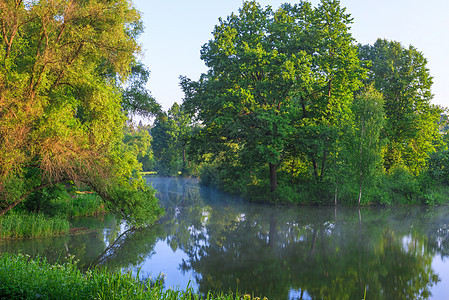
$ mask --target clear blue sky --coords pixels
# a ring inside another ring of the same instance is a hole
[[[211,33],[219,17],[225,18],[233,12],[237,12],[243,1],[238,0],[133,0],[134,5],[142,14],[145,30],[140,39],[143,52],[142,62],[152,71],[148,88],[165,111],[175,102],[181,103],[184,95],[179,87],[179,76],[184,75],[194,80],[198,79],[200,74],[207,70],[200,58],[200,47],[211,39]],[[422,52],[428,60],[428,67],[434,79],[433,92],[434,96],[433,103],[449,108],[449,0],[341,0],[341,4],[354,19],[351,32],[358,43],[373,44],[378,37],[401,42],[406,47],[412,45]],[[274,8],[287,1],[271,0],[259,0],[262,6],[270,5]],[[320,0],[311,0],[312,4],[317,5]],[[295,4],[300,1],[288,1]]]

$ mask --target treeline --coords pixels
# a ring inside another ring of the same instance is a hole
[[[448,150],[445,135],[446,118],[443,109],[431,104],[431,91],[432,81],[424,55],[413,46],[405,47],[398,42],[379,39],[372,45],[358,45],[350,33],[351,17],[340,5],[339,1],[322,0],[316,8],[308,2],[285,4],[276,10],[269,7],[264,8],[254,1],[245,2],[239,12],[219,21],[213,32],[213,38],[201,48],[201,58],[209,69],[196,82],[183,76],[180,83],[185,93],[183,106],[174,105],[167,114],[157,120],[152,130],[155,157],[161,169],[186,172],[186,162],[194,165],[203,182],[257,201],[309,204],[416,204],[421,203],[434,204],[446,202],[448,191]]]

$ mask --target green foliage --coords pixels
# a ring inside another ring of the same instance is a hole
[[[136,39],[142,28],[139,14],[127,0],[103,1],[92,0],[76,2],[42,0],[31,4],[6,2],[0,4],[0,127],[0,214],[5,213],[34,193],[34,209],[48,204],[46,199],[50,186],[63,182],[83,182],[99,193],[109,206],[120,205],[127,206],[125,216],[132,224],[132,210],[124,199],[114,199],[117,190],[128,191],[128,196],[136,195],[137,200],[129,199],[135,206],[157,201],[151,191],[146,191],[146,203],[140,195],[142,188],[137,171],[141,169],[135,154],[123,142],[123,132],[127,113],[157,112],[157,106],[142,88],[149,74],[134,58],[139,49]],[[120,86],[129,76],[128,88],[125,92]],[[39,201],[35,192],[43,190]],[[112,211],[121,211],[118,207]]]
[[[9,238],[28,238],[45,237],[66,234],[69,230],[69,223],[67,219],[59,217],[54,217],[50,218],[41,213],[37,214],[23,213],[12,212],[0,217],[0,239]]]
[[[442,205],[447,204],[449,197],[449,187],[440,185],[437,184],[426,190],[425,194],[423,196],[423,204],[430,205]]]
[[[401,168],[396,168],[389,174],[383,175],[382,178],[381,185],[378,192],[379,197],[378,202],[379,204],[396,205],[420,204],[422,195],[420,183],[417,177],[410,173],[407,169]]]
[[[152,146],[156,163],[155,168],[159,175],[168,176],[177,176],[181,171],[184,175],[188,173],[188,158],[186,155],[190,133],[192,129],[190,125],[191,117],[176,103],[174,103],[167,113],[156,119],[154,126],[151,130],[151,133],[154,139]]]
[[[53,215],[57,214],[59,210],[55,209],[56,203],[64,202],[70,197],[65,188],[63,184],[57,184],[43,189],[35,192],[29,196],[23,203],[26,210],[32,212],[37,213],[44,212],[49,215]]]
[[[338,204],[433,203],[443,189],[429,187],[430,180],[440,183],[446,179],[445,154],[439,129],[444,130],[447,119],[440,117],[442,109],[430,104],[432,80],[423,54],[411,45],[407,50],[399,43],[379,39],[374,45],[355,46],[350,30],[352,19],[338,1],[322,0],[315,8],[308,1],[293,5],[285,4],[276,10],[269,7],[264,8],[254,1],[245,1],[239,11],[222,20],[215,26],[212,39],[202,47],[201,57],[209,69],[197,82],[181,76],[181,85],[185,94],[184,106],[189,113],[195,116],[201,125],[193,131],[189,144],[189,155],[206,165],[201,168],[201,182],[259,201],[294,203]],[[284,189],[279,193],[275,192],[278,187]],[[415,177],[424,172],[425,177]]]
[[[125,128],[125,135],[123,141],[126,146],[126,151],[132,153],[136,156],[137,160],[141,165],[140,170],[145,171],[149,171],[154,169],[154,161],[153,154],[151,146],[152,138],[150,134],[150,130],[149,126],[144,126],[140,125],[137,127],[135,127],[131,124]]]
[[[126,87],[122,92],[123,98],[122,107],[125,112],[130,119],[133,115],[139,115],[143,117],[149,117],[157,115],[161,113],[161,107],[149,93],[145,87],[149,78],[149,71],[141,62],[134,62],[131,67],[131,73],[125,85]]]
[[[442,150],[433,153],[430,158],[428,170],[429,176],[437,182],[447,185],[449,185],[449,150],[440,149]]]
[[[202,75],[198,83],[181,77],[181,84],[186,95],[185,106],[197,115],[203,127],[198,134],[207,136],[208,140],[195,146],[205,146],[214,155],[234,151],[238,164],[254,173],[263,170],[270,181],[270,191],[276,191],[278,184],[277,174],[285,159],[303,155],[308,161],[317,181],[324,181],[329,156],[332,151],[340,121],[348,111],[353,92],[360,86],[360,76],[364,73],[359,63],[349,30],[350,18],[336,1],[324,1],[314,10],[308,2],[292,5],[284,5],[274,12],[270,7],[263,8],[253,0],[244,3],[238,14],[233,14],[215,26],[212,39],[202,47],[201,56],[209,68],[209,72]],[[303,132],[312,132],[308,136]]]
[[[70,199],[70,200],[63,203],[56,207],[56,212],[65,214],[71,218],[75,217],[88,216],[94,216],[107,213],[108,212],[102,199],[98,195],[94,194],[77,194]]]
[[[35,299],[39,298],[50,299],[155,299],[159,300],[168,299],[208,299],[236,300],[242,298],[238,293],[234,296],[230,295],[208,293],[204,296],[197,295],[190,286],[184,291],[169,289],[164,289],[162,280],[158,277],[155,281],[149,280],[141,281],[130,273],[121,271],[113,272],[103,269],[89,270],[84,274],[76,268],[75,262],[72,256],[67,263],[50,265],[45,259],[38,258],[33,260],[21,255],[1,254],[0,259],[0,298],[17,299]],[[244,299],[252,300],[251,295],[245,295]]]
[[[438,122],[440,118],[441,109],[429,103],[432,97],[431,90],[432,78],[427,67],[427,61],[422,53],[412,46],[407,49],[397,42],[378,39],[374,45],[359,46],[359,56],[362,60],[371,62],[368,82],[373,83],[375,88],[383,94],[385,101],[386,125],[382,135],[389,140],[383,154],[386,171],[394,170],[395,165],[406,168],[416,175],[425,170],[427,160],[430,154],[435,151],[435,146],[439,143],[440,139]]]
[[[338,179],[336,183],[337,188],[346,185],[343,189],[346,189],[347,196],[357,199],[359,206],[362,202],[362,196],[363,190],[372,188],[376,181],[376,177],[382,174],[382,166],[381,151],[383,144],[380,138],[381,131],[385,123],[384,102],[382,95],[369,85],[362,93],[356,96],[351,106],[353,120],[345,126],[347,126],[352,123],[352,127],[346,128],[346,135],[342,138],[343,142],[341,153],[341,160],[343,164],[337,168],[337,175]]]

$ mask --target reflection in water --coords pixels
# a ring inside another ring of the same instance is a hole
[[[87,233],[65,236],[49,238],[35,239],[7,240],[0,240],[0,253],[4,252],[28,254],[34,257],[39,256],[44,257],[50,262],[64,262],[69,254],[74,256],[79,261],[78,266],[83,269],[88,267],[105,248],[107,244],[114,242],[119,232],[119,227],[117,222],[110,216],[102,216],[104,217],[74,219],[71,222],[71,228],[87,228],[91,229]]]
[[[113,220],[104,220],[92,225],[79,224],[79,227],[99,228],[93,233],[83,235],[31,241],[4,242],[0,244],[0,251],[35,253],[56,259],[70,253],[81,259],[81,267],[94,264],[116,269],[128,269],[143,276],[156,276],[162,271],[166,277],[165,286],[185,288],[189,284],[204,294],[209,290],[228,292],[237,290],[274,299],[364,299],[377,299],[442,298],[447,297],[439,282],[447,282],[449,274],[438,271],[448,267],[445,259],[449,253],[449,208],[379,208],[281,207],[250,204],[207,188],[200,188],[195,180],[182,178],[153,178],[147,179],[158,192],[157,196],[166,208],[166,215],[156,226],[143,230],[125,231]]]

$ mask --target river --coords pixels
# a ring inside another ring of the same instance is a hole
[[[153,227],[135,231],[127,231],[126,225],[109,216],[98,218],[85,218],[73,220],[72,226],[90,228],[88,233],[60,237],[41,239],[0,241],[0,252],[22,253],[46,258],[50,261],[63,261],[68,254],[75,255],[81,269],[92,265],[105,266],[111,269],[126,269],[143,278],[164,277],[166,287],[184,288],[188,285],[203,294],[210,290],[227,292],[236,290],[273,299],[372,299],[449,299],[449,207],[400,207],[378,208],[336,207],[290,207],[253,204],[206,187],[200,187],[196,179],[149,177],[148,181],[157,191],[157,195],[166,209],[166,215]]]

